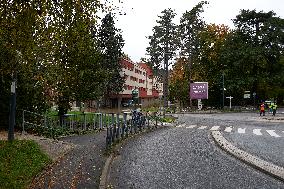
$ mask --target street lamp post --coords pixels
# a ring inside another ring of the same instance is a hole
[[[255,104],[256,91],[255,93],[254,91],[253,96],[253,103],[254,109],[256,109]]]
[[[10,105],[9,122],[8,139],[8,141],[13,141],[14,139],[14,131],[15,123],[16,107],[16,75],[14,72],[12,75],[13,80],[12,81],[11,88]]]
[[[224,89],[225,91],[224,84],[224,71],[222,74],[222,110],[224,107]]]

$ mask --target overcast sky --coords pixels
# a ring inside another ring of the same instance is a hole
[[[134,62],[138,62],[141,57],[145,57],[146,49],[148,42],[146,36],[152,35],[152,28],[156,25],[156,21],[163,10],[167,8],[173,8],[177,14],[175,19],[175,23],[178,24],[180,16],[187,10],[190,10],[200,1],[196,0],[123,0],[121,6],[126,15],[117,15],[116,27],[122,30],[122,34],[125,41],[125,45],[123,51],[130,56],[130,57]],[[240,9],[247,9],[267,12],[271,10],[275,12],[279,17],[284,18],[284,0],[208,0],[209,4],[204,6],[204,12],[202,15],[207,23],[223,24],[227,25],[231,28],[233,28],[232,20],[239,14]]]

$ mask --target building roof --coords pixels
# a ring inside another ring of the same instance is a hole
[[[127,66],[131,68],[134,68],[134,64],[131,60],[123,59],[120,61],[120,64]]]
[[[146,63],[141,63],[143,62],[137,64],[139,65],[139,66],[146,70],[147,74],[147,75],[152,76],[153,74],[153,72],[151,68],[150,69],[150,65],[149,67]]]

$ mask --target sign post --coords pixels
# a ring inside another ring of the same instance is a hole
[[[198,101],[198,109],[201,110],[202,108],[202,104],[201,99],[208,99],[208,82],[193,82],[195,83],[190,83],[190,98],[193,99],[197,99]]]
[[[190,98],[193,99],[208,99],[208,82],[193,82],[195,83],[190,83]]]
[[[230,96],[225,98],[228,98],[230,101],[230,105],[229,106],[231,110],[231,99],[234,97]]]

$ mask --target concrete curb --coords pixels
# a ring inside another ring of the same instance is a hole
[[[110,169],[110,167],[114,157],[113,153],[111,153],[109,157],[107,159],[103,169],[102,172],[100,179],[99,189],[106,189],[107,187],[107,182]]]
[[[233,145],[222,135],[220,131],[212,131],[212,136],[216,144],[221,148],[230,154],[241,160],[246,163],[262,171],[279,179],[284,182],[284,168],[276,165],[272,163],[266,161],[248,153],[240,149],[239,149]]]

